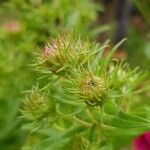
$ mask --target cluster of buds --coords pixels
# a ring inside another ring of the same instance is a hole
[[[118,97],[122,95],[121,99],[127,94],[131,87],[137,79],[133,78],[135,71],[129,70],[128,65],[121,62],[116,61],[116,63],[111,63],[111,57],[108,64],[104,65],[109,60],[100,58],[102,51],[108,46],[106,42],[102,47],[97,47],[99,46],[88,41],[83,42],[79,37],[75,37],[70,34],[66,34],[65,36],[58,36],[55,40],[51,40],[50,44],[47,44],[40,54],[41,62],[36,64],[44,65],[45,69],[52,72],[52,74],[63,77],[65,77],[63,83],[66,83],[63,85],[63,89],[67,89],[65,92],[67,91],[68,95],[74,93],[77,100],[84,101],[94,105],[101,104],[107,99],[113,97]],[[131,81],[132,78],[132,83]]]
[[[81,38],[75,39],[70,36],[64,37],[65,36],[59,37],[55,40],[51,40],[50,44],[46,45],[40,54],[40,58],[41,62],[37,62],[37,65],[42,65],[41,69],[44,68],[43,73],[48,71],[48,79],[51,77],[50,83],[43,88],[47,88],[48,94],[50,93],[54,101],[49,101],[46,97],[41,95],[38,89],[33,89],[24,104],[22,111],[24,117],[33,121],[36,120],[45,121],[45,120],[52,132],[52,134],[48,140],[50,147],[47,146],[45,149],[57,149],[57,142],[63,141],[63,145],[69,139],[69,148],[73,150],[76,149],[100,149],[100,137],[105,137],[105,132],[109,132],[115,128],[111,127],[119,128],[128,128],[145,127],[149,126],[149,121],[141,117],[135,116],[127,113],[127,98],[131,97],[139,80],[141,80],[141,74],[137,73],[137,69],[131,70],[128,65],[118,61],[112,61],[111,56],[114,50],[114,48],[109,56],[102,59],[102,50],[108,45],[105,45],[99,48],[97,45],[93,45],[86,42],[81,42]],[[53,135],[53,131],[56,131],[57,135]],[[114,131],[110,133],[110,138],[114,132]],[[46,121],[51,121],[50,124]],[[109,133],[106,134],[108,138]]]

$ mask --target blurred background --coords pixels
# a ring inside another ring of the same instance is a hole
[[[110,45],[114,45],[127,36],[127,40],[121,48],[117,50],[113,57],[120,59],[126,59],[131,65],[131,67],[140,66],[142,70],[147,70],[148,74],[147,78],[150,78],[150,0],[142,0],[144,1],[136,0],[0,0],[0,150],[20,150],[26,142],[27,137],[27,133],[21,129],[21,123],[19,117],[19,108],[24,95],[23,91],[31,88],[37,81],[38,75],[30,66],[34,57],[34,53],[41,49],[51,37],[56,37],[58,33],[68,30],[73,29],[84,36],[84,37],[97,42],[103,42],[108,39],[110,39]],[[150,93],[143,93],[145,94],[137,97],[138,105],[144,105],[150,102],[148,101]],[[108,47],[105,52],[106,53],[110,52]]]

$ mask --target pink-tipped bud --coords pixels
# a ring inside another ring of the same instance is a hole
[[[44,49],[43,48],[43,53],[45,58],[48,58],[55,55],[57,51],[57,45],[54,43],[50,44],[52,45],[46,45]]]

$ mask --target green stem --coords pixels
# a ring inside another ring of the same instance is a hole
[[[74,115],[73,120],[79,123],[80,124],[81,124],[86,127],[91,127],[93,125],[90,123],[80,119],[75,116]]]
[[[103,125],[103,107],[102,106],[100,107],[101,111],[101,125]]]
[[[92,121],[95,123],[98,122],[96,120],[89,109],[85,109],[87,110],[85,111],[87,115],[91,120]]]
[[[64,131],[65,129],[60,126],[56,124],[53,125],[53,126],[56,130],[60,131]]]

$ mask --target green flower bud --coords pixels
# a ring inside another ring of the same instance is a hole
[[[59,37],[55,40],[51,41],[51,43],[47,44],[43,50],[41,56],[42,60],[44,60],[44,63],[45,67],[51,71],[53,72],[51,73],[58,74],[65,74],[70,66],[71,66],[72,62],[73,62],[74,52],[70,45],[68,45],[68,42],[64,41],[65,40],[60,37]]]
[[[67,92],[75,95],[77,100],[78,99],[81,100],[90,104],[96,105],[104,102],[105,97],[107,88],[106,82],[105,78],[97,76],[98,75],[91,74],[91,73],[87,71],[88,72],[81,72],[79,71],[77,76],[69,78],[68,82],[66,83],[65,83],[64,87],[68,86],[67,87]]]
[[[96,98],[100,99],[106,90],[106,86],[105,86],[106,84],[104,80],[105,79],[100,78],[96,76],[90,77],[91,76],[87,77],[82,81],[80,86],[81,94],[84,98],[90,101],[95,101],[95,99],[98,99]]]
[[[79,36],[75,37],[71,34],[69,34],[67,33],[64,37],[64,35],[59,36],[55,39],[51,40],[50,43],[47,44],[40,54],[37,60],[38,61],[35,65],[41,73],[43,68],[43,73],[51,71],[53,74],[58,75],[63,75],[70,74],[79,66],[87,66],[87,65],[89,62],[94,60],[97,53],[98,53],[107,46],[105,45],[99,48],[95,43],[91,43],[87,40],[88,41],[83,42]]]
[[[80,91],[81,91],[80,93],[81,97],[88,101],[92,102],[96,102],[98,99],[98,101],[102,101],[103,94],[105,93],[106,89],[106,84],[104,79],[96,76],[90,77],[92,76],[87,76],[82,82],[81,80],[80,87]]]
[[[89,141],[83,137],[82,137],[79,135],[75,135],[72,139],[70,143],[70,149],[73,150],[78,150],[76,149],[80,150],[84,150],[87,149],[89,145]]]
[[[32,90],[32,91],[29,95],[24,103],[24,107],[23,108],[22,113],[24,117],[30,120],[34,120],[39,119],[43,117],[48,113],[49,109],[49,102],[47,98],[43,96],[40,95],[38,90],[36,89],[37,90]]]

